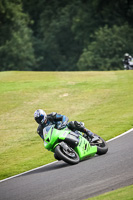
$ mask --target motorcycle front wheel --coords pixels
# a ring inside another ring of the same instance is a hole
[[[59,146],[56,146],[55,150],[55,154],[62,160],[69,164],[73,164],[71,165],[75,164],[78,164],[80,160],[78,154],[70,147],[69,147],[66,149],[64,149],[61,145],[57,145]]]

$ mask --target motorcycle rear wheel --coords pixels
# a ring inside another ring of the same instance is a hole
[[[68,147],[68,150],[63,149],[63,147],[59,145],[57,146],[56,146],[55,150],[55,154],[62,160],[69,164],[73,164],[71,165],[75,164],[78,164],[80,160],[78,154],[70,147]]]
[[[99,136],[95,134],[93,134],[99,138],[100,139],[93,143],[90,142],[90,143],[92,146],[95,145],[97,146],[97,153],[95,154],[101,155],[106,154],[108,150],[108,147],[106,141],[103,140],[105,139],[103,139]]]

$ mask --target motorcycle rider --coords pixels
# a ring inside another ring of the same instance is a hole
[[[124,66],[125,70],[127,68],[129,68],[129,63],[132,59],[132,56],[127,53],[125,53],[124,55],[123,64],[124,62]]]
[[[91,139],[93,139],[94,135],[92,132],[84,127],[84,123],[76,121],[71,121],[68,123],[69,118],[64,115],[58,114],[55,112],[49,113],[51,114],[46,114],[46,112],[41,109],[39,109],[35,111],[34,116],[35,121],[39,124],[38,129],[37,127],[37,132],[42,139],[44,140],[43,135],[43,128],[49,125],[55,124],[55,128],[59,129],[60,130],[66,127],[66,126],[73,131],[80,131],[86,134],[86,136],[87,136]]]

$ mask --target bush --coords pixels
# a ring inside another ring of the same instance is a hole
[[[93,41],[89,44],[87,49],[84,49],[82,54],[81,55],[77,65],[78,65],[79,70],[90,70],[94,69],[97,70],[113,70],[122,69],[123,67],[122,63],[123,55],[125,52],[129,52],[131,55],[133,52],[133,45],[132,47],[133,40],[132,36],[133,28],[126,24],[122,26],[119,26],[121,27],[115,25],[111,28],[110,29],[107,25],[102,28],[100,28],[94,33],[93,37]]]

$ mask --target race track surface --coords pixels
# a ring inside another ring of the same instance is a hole
[[[76,165],[72,166],[67,164],[62,161],[58,162],[54,162],[53,164],[46,166],[42,168],[8,180],[4,181],[0,183],[0,199],[3,200],[80,200],[99,195],[100,194],[106,192],[125,186],[133,184],[133,128],[129,133],[109,142],[108,143],[109,150],[107,154],[100,156],[96,156],[87,160],[83,161]]]

